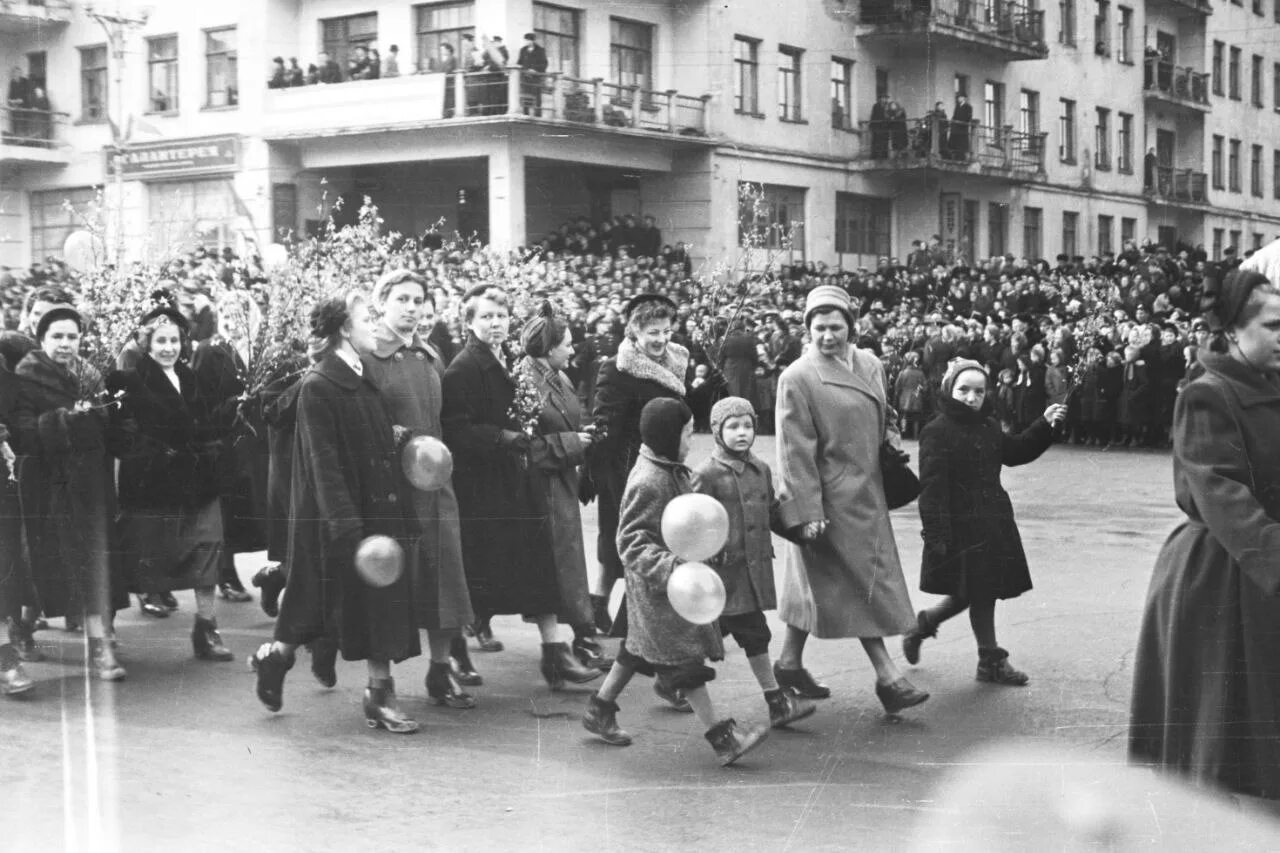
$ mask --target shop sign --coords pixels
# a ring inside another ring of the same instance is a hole
[[[221,136],[130,145],[120,150],[107,149],[108,170],[114,177],[117,168],[124,178],[144,180],[154,177],[170,178],[190,175],[237,171],[239,164],[240,145],[238,136]]]

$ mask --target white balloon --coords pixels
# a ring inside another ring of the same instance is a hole
[[[272,243],[265,248],[262,253],[262,261],[266,269],[276,269],[284,266],[288,263],[289,253],[287,247],[278,243]]]
[[[63,259],[73,269],[80,272],[84,272],[96,266],[102,256],[103,247],[101,241],[88,231],[84,230],[77,230],[68,235],[63,245]]]
[[[678,565],[669,578],[667,588],[668,599],[676,613],[693,624],[705,625],[715,621],[722,612],[726,603],[726,590],[722,580],[714,569],[701,562],[692,561]]]
[[[1259,272],[1266,276],[1273,285],[1280,286],[1280,240],[1276,240],[1255,252],[1241,263],[1240,269]]]

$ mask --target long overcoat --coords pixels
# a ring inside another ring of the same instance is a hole
[[[10,613],[23,604],[35,604],[34,599],[23,602],[30,581],[23,540],[19,493],[16,481],[16,460],[11,470],[9,463],[0,458],[0,612]],[[16,434],[9,429],[14,423],[14,411],[17,394],[18,381],[5,359],[0,359],[0,442],[8,443],[12,451],[17,443]]]
[[[500,445],[502,431],[519,431],[521,426],[510,413],[516,391],[511,375],[489,347],[473,337],[444,373],[442,419],[444,439],[454,456],[453,483],[460,511],[463,554],[473,608],[479,615],[518,614],[532,615],[558,613],[560,602],[549,520],[542,492],[524,452]]]
[[[1130,734],[1130,758],[1244,793],[1280,800],[1280,442],[1280,381],[1256,372],[1225,355],[1202,351],[1199,356],[1205,371],[1180,392],[1175,408],[1173,468],[1176,501],[1188,518],[1171,533],[1157,559],[1147,595],[1135,659]]]
[[[723,642],[717,624],[695,625],[676,613],[667,595],[667,585],[672,573],[683,561],[667,548],[661,536],[661,517],[671,499],[691,491],[690,470],[681,464],[658,456],[643,445],[637,461],[631,472],[623,495],[617,541],[625,568],[627,610],[629,626],[625,643],[628,650],[652,664],[665,665],[696,664],[708,659],[718,660],[724,657]]]
[[[344,660],[400,661],[420,653],[419,634],[413,617],[410,576],[406,571],[385,587],[370,586],[358,574],[354,559],[358,545],[366,536],[383,535],[397,540],[406,551],[411,547],[415,530],[408,487],[401,472],[392,422],[384,400],[369,378],[367,368],[361,377],[339,355],[329,352],[300,381],[292,465],[287,584],[281,601],[274,639],[300,645],[322,636],[336,638]]]
[[[464,567],[458,504],[452,483],[447,481],[440,489],[433,491],[412,490],[412,502],[422,532],[407,558],[414,581],[413,586],[415,615],[420,627],[439,630],[458,629],[475,621]],[[371,379],[386,400],[394,424],[407,428],[415,434],[443,439],[441,422],[443,362],[439,354],[416,334],[408,343],[384,325],[380,325],[377,336],[377,348],[365,360]]]
[[[779,615],[785,623],[821,638],[895,636],[910,630],[915,621],[884,493],[880,464],[881,443],[898,435],[887,403],[884,371],[875,355],[856,348],[851,351],[851,364],[824,356],[811,346],[780,378],[776,416],[780,514],[787,528],[825,519],[830,522],[823,536],[810,544],[789,546],[779,604]]]
[[[938,415],[922,431],[920,441],[920,467],[921,493],[918,500],[924,543],[920,588],[926,592],[979,600],[1013,598],[1032,588],[1028,566],[1009,496],[1000,482],[1001,467],[1027,464],[1042,455],[1052,442],[1053,430],[1043,418],[1036,419],[1025,431],[1015,435],[1004,434],[998,421],[985,412],[975,412],[957,401],[943,398]]]
[[[260,402],[264,421],[267,427],[268,459],[267,474],[266,516],[267,556],[269,561],[280,563],[287,572],[286,565],[292,473],[292,458],[297,416],[297,400],[301,387],[302,371],[291,371],[269,383],[262,392]]]

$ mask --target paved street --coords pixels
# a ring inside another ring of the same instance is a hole
[[[423,657],[396,669],[402,704],[424,724],[418,736],[397,737],[365,729],[360,710],[364,665],[340,663],[338,688],[324,691],[310,677],[304,653],[287,681],[284,712],[272,716],[257,703],[243,659],[272,629],[256,604],[223,606],[219,621],[239,661],[217,665],[193,661],[187,639],[194,604],[188,592],[173,619],[144,622],[136,608],[121,615],[118,629],[130,678],[118,685],[91,684],[87,701],[79,638],[55,628],[40,634],[52,662],[30,666],[40,684],[30,697],[0,703],[6,731],[0,764],[9,814],[0,848],[8,850],[544,850],[902,850],[911,827],[937,807],[930,793],[943,768],[979,743],[1014,737],[1075,751],[1084,760],[1121,764],[1137,620],[1153,558],[1179,514],[1172,503],[1168,454],[1054,447],[1037,465],[1005,471],[1031,563],[1036,590],[996,610],[1001,642],[1033,679],[1025,690],[975,684],[973,641],[965,618],[947,624],[909,676],[934,697],[899,723],[885,720],[873,692],[871,668],[856,641],[811,642],[807,665],[834,688],[815,716],[790,732],[777,732],[737,768],[719,769],[694,718],[661,708],[646,679],[637,679],[621,700],[621,721],[637,739],[629,749],[610,748],[586,735],[578,721],[589,687],[550,694],[539,677],[537,632],[514,616],[494,620],[506,652],[473,655],[486,680],[477,711],[438,710],[425,702]],[[733,646],[711,690],[738,719],[761,720],[767,712],[741,651]],[[895,528],[911,588],[916,588],[921,544],[915,506],[895,514]],[[772,441],[763,438],[756,449],[772,460]],[[699,437],[694,459],[707,452],[709,438]],[[240,569],[246,579],[257,566],[246,559]]]

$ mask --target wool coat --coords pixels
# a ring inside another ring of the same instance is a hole
[[[918,501],[924,544],[920,587],[922,591],[981,601],[1015,597],[1032,588],[1028,566],[1009,496],[1000,482],[1001,467],[1027,464],[1040,457],[1053,441],[1053,430],[1047,421],[1039,417],[1021,434],[1004,434],[998,421],[986,411],[974,411],[957,400],[942,399],[938,415],[922,430],[920,441],[920,469],[921,491]]]
[[[617,541],[625,568],[628,633],[625,643],[627,650],[652,664],[663,665],[701,664],[705,659],[719,660],[724,658],[723,641],[717,624],[696,625],[687,621],[674,610],[667,595],[667,585],[673,570],[684,561],[667,549],[661,534],[662,513],[673,498],[691,492],[690,471],[684,465],[659,456],[643,445],[635,466],[631,472],[623,495]]]
[[[292,470],[292,457],[297,415],[297,399],[301,386],[302,370],[291,370],[268,384],[261,394],[260,403],[264,421],[267,426],[268,457],[266,515],[267,556],[269,561],[280,563],[283,570],[287,571],[287,552]]]
[[[463,558],[458,504],[451,481],[435,491],[412,490],[412,502],[422,532],[407,557],[413,580],[415,616],[420,627],[443,630],[460,629],[474,621]],[[440,414],[443,400],[442,384],[445,367],[439,354],[416,334],[408,343],[384,325],[380,325],[377,335],[377,347],[365,361],[371,378],[386,400],[393,423],[420,435],[443,439]]]
[[[1159,412],[1158,387],[1153,375],[1151,366],[1142,358],[1137,361],[1126,363],[1123,367],[1123,384],[1119,399],[1119,423],[1126,427],[1144,427],[1153,424]]]
[[[778,613],[785,623],[821,638],[897,636],[910,629],[915,622],[886,502],[880,466],[880,451],[884,440],[897,440],[897,429],[887,401],[884,373],[878,358],[865,350],[851,349],[851,363],[826,357],[811,346],[780,378],[776,416],[780,514],[787,529],[825,519],[830,523],[822,536],[812,543],[789,546]]]
[[[558,613],[560,602],[549,517],[537,472],[531,471],[525,450],[500,445],[502,431],[521,431],[511,412],[516,390],[512,376],[488,346],[473,337],[444,373],[442,419],[444,439],[454,456],[453,483],[460,511],[462,547],[472,604],[478,615],[519,614],[532,615]]]
[[[1199,356],[1205,371],[1180,393],[1175,407],[1173,465],[1175,498],[1187,517],[1171,534],[1158,556],[1148,590],[1135,658],[1129,746],[1131,758],[1246,794],[1280,800],[1280,442],[1280,380],[1254,371],[1226,355],[1202,351]]]
[[[381,535],[392,537],[408,552],[416,532],[407,484],[401,472],[391,419],[384,400],[367,375],[359,376],[340,356],[330,351],[299,382],[289,515],[288,578],[274,634],[277,641],[301,645],[320,637],[335,637],[345,660],[400,661],[420,653],[418,628],[413,617],[410,574],[406,571],[386,587],[371,587],[357,572],[354,559],[358,545],[366,536]]]
[[[34,599],[26,601],[30,581],[23,541],[22,524],[18,486],[15,480],[17,463],[11,465],[0,458],[0,612],[12,613],[23,604],[35,604]],[[0,359],[0,442],[7,443],[13,451],[18,439],[10,427],[14,424],[14,411],[17,395],[18,381],[5,359]]]

